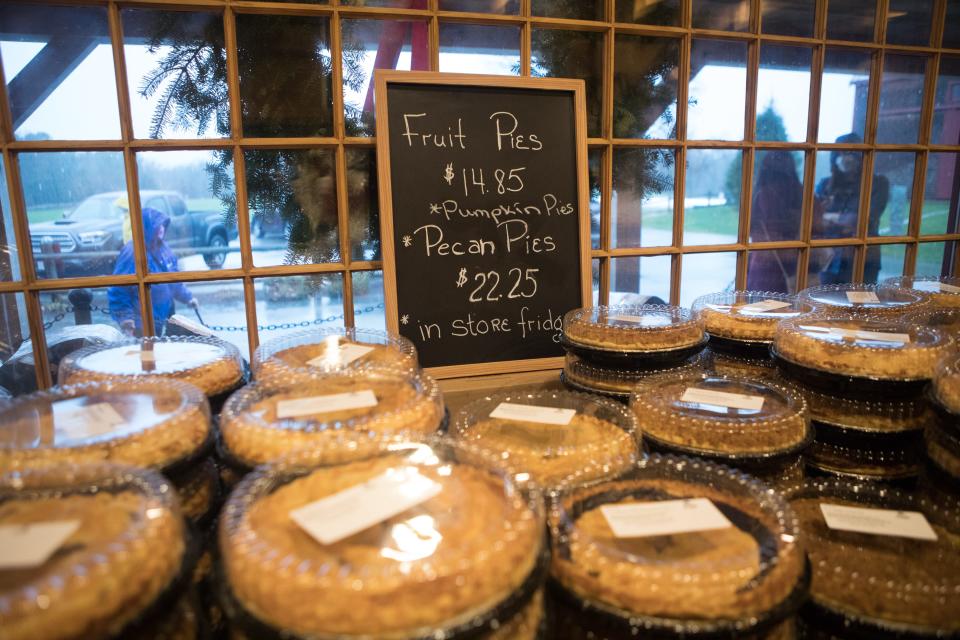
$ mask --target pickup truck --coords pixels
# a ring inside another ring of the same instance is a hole
[[[53,277],[78,274],[87,275],[111,274],[117,254],[131,236],[129,218],[126,206],[126,192],[117,191],[97,194],[88,197],[59,220],[29,224],[32,247],[38,274]],[[166,242],[177,255],[201,253],[209,269],[218,269],[223,265],[230,240],[237,238],[237,230],[234,224],[226,224],[221,212],[212,210],[190,211],[181,195],[173,191],[147,190],[140,192],[141,207],[159,210],[169,215],[171,221],[165,236]],[[55,268],[57,274],[47,273]]]

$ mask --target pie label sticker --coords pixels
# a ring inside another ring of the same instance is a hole
[[[661,315],[648,315],[644,316],[630,315],[616,315],[608,317],[609,321],[617,321],[630,323],[648,327],[660,327],[670,325],[671,321],[668,317]]]
[[[913,287],[914,289],[922,291],[937,293],[949,293],[956,294],[960,293],[960,287],[935,281],[915,281]]]
[[[902,511],[874,508],[857,507],[820,503],[820,508],[827,526],[831,529],[877,535],[901,537],[927,541],[937,541],[937,535],[923,514],[915,511]]]
[[[750,313],[762,313],[776,310],[791,307],[793,303],[769,299],[743,306],[740,309],[741,312]]]
[[[755,395],[733,393],[693,387],[687,387],[681,397],[682,402],[697,404],[703,404],[722,407],[729,409],[736,409],[758,411],[762,409],[764,397]]]
[[[732,524],[709,499],[702,498],[604,505],[599,508],[616,538],[633,538],[679,534],[730,528]]]
[[[849,302],[853,304],[858,304],[881,303],[876,293],[872,291],[847,291],[846,296]]]
[[[133,350],[125,353],[124,356],[127,357],[139,358],[142,363],[156,363],[156,355],[154,351],[150,350]]]
[[[436,496],[442,489],[440,484],[420,474],[414,467],[391,469],[367,481],[293,510],[289,514],[292,520],[314,539],[325,545],[333,544],[399,514]]]
[[[333,348],[328,348],[326,352],[322,355],[309,360],[306,364],[312,367],[325,368],[347,365],[362,357],[375,348],[371,346],[348,343],[339,345]]]
[[[124,424],[125,420],[110,403],[104,402],[88,405],[78,405],[71,401],[63,401],[52,404],[54,426],[56,434],[71,438],[89,438],[111,433],[117,427]]]
[[[33,568],[44,564],[81,525],[81,520],[63,520],[17,525],[0,525],[0,570],[12,570]]]
[[[309,415],[364,408],[374,407],[379,403],[372,389],[353,392],[316,396],[286,400],[282,400],[277,403],[277,417],[281,419],[286,418],[294,418]]]
[[[911,343],[911,339],[909,334],[883,332],[846,329],[835,327],[809,326],[801,326],[800,329],[822,334],[828,337],[833,337],[841,339],[850,339],[858,341],[871,342],[881,342],[903,344]]]
[[[576,409],[569,409],[502,402],[488,416],[492,418],[515,421],[530,422],[563,426],[568,425],[576,414]]]

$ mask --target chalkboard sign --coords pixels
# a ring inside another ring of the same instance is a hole
[[[590,300],[589,226],[583,82],[579,80],[495,77],[417,72],[377,71],[375,76],[378,161],[387,327],[415,342],[422,365],[440,377],[542,369],[562,366],[560,342],[563,314]]]

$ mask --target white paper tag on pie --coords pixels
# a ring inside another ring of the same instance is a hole
[[[281,419],[286,418],[293,418],[307,415],[327,413],[354,409],[374,407],[378,404],[376,396],[372,390],[363,390],[354,392],[316,396],[286,400],[282,400],[277,403],[277,417]]]
[[[54,425],[55,431],[68,437],[79,438],[94,437],[112,432],[118,426],[124,424],[125,420],[110,403],[104,402],[88,405],[77,405],[73,403],[60,401],[52,405]]]
[[[876,293],[871,291],[849,291],[845,293],[848,301],[853,304],[879,303],[880,301]]]
[[[935,281],[914,281],[913,288],[917,290],[938,293],[951,293],[955,294],[960,293],[960,287]]]
[[[634,315],[615,315],[608,317],[608,320],[626,322],[636,324],[643,326],[652,327],[668,326],[671,320],[667,317],[659,315],[638,316]]]
[[[631,538],[677,534],[722,529],[732,526],[730,522],[709,499],[703,498],[605,505],[600,507],[602,513],[615,536],[619,538]]]
[[[691,387],[687,387],[681,397],[681,401],[696,404],[705,404],[737,409],[760,411],[763,405],[764,397],[755,395],[734,393]]]
[[[533,422],[563,426],[568,425],[576,414],[576,409],[568,409],[502,402],[489,414],[490,418],[527,422]]]
[[[761,313],[791,307],[793,303],[770,299],[752,303],[739,308],[741,312],[754,313]]]
[[[81,525],[81,520],[65,520],[35,523],[23,525],[0,525],[0,570],[26,569],[41,565],[49,559],[52,555]]]
[[[901,537],[930,541],[937,541],[937,536],[924,515],[920,512],[846,506],[821,503],[820,508],[827,526],[832,529],[877,535]]]
[[[124,357],[133,357],[138,358],[145,363],[152,363],[156,362],[156,355],[154,351],[150,350],[133,350],[125,353]]]
[[[911,339],[909,334],[870,331],[846,329],[835,327],[827,327],[812,325],[800,326],[800,329],[839,338],[847,338],[864,341],[899,343],[910,343]]]
[[[414,468],[391,469],[365,482],[289,512],[291,519],[321,544],[327,545],[332,544],[401,513],[437,495],[441,490],[441,485],[422,475]]]
[[[374,347],[365,345],[353,344],[343,344],[338,346],[334,349],[330,349],[325,354],[309,360],[306,364],[310,366],[323,368],[333,365],[347,365],[365,355],[374,349]]]
[[[175,314],[169,318],[167,322],[177,325],[197,335],[208,337],[213,337],[214,333],[207,327],[179,314]]]

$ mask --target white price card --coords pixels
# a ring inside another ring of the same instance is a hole
[[[849,291],[845,293],[848,301],[853,304],[860,304],[879,303],[880,301],[876,293],[871,291]]]
[[[8,570],[25,569],[40,566],[50,558],[53,554],[80,526],[81,520],[62,520],[19,525],[0,525],[0,570]]]
[[[375,348],[371,346],[348,343],[325,349],[327,351],[322,355],[307,361],[307,365],[312,367],[325,368],[347,365],[362,357]]]
[[[442,490],[440,484],[420,474],[416,468],[394,468],[363,483],[349,488],[289,512],[291,519],[317,541],[325,545],[332,544],[401,513],[437,495]]]
[[[125,420],[110,403],[104,402],[87,405],[80,405],[72,400],[56,402],[52,406],[55,432],[71,438],[83,438],[94,437],[112,432],[116,427],[125,423]]]
[[[617,321],[630,323],[648,327],[659,327],[671,325],[671,319],[665,315],[648,315],[644,316],[628,315],[616,315],[608,317],[609,321]]]
[[[960,287],[935,281],[914,281],[913,288],[917,290],[936,293],[949,293],[956,294],[960,293]]]
[[[800,327],[803,330],[822,334],[826,337],[837,338],[843,339],[847,338],[858,341],[873,342],[899,343],[904,344],[910,343],[911,339],[909,334],[846,329],[835,327],[826,327],[814,325],[805,325]]]
[[[678,534],[721,529],[732,527],[731,523],[709,499],[701,498],[605,505],[599,507],[616,538],[631,538]]]
[[[750,313],[762,313],[791,307],[793,303],[777,300],[763,300],[763,301],[752,303],[739,308],[740,312],[749,314]]]
[[[682,402],[697,404],[704,404],[736,409],[759,411],[763,405],[765,399],[761,396],[726,392],[692,387],[687,387],[681,397]]]
[[[277,406],[277,417],[282,419],[347,410],[373,407],[378,404],[376,396],[372,390],[363,390],[354,392],[316,396],[278,401]]]
[[[139,358],[142,363],[156,363],[156,353],[152,350],[133,350],[125,353],[123,357]]]
[[[938,537],[923,514],[918,512],[859,507],[821,503],[820,508],[827,526],[832,529],[869,534],[909,538],[928,541],[936,541]]]
[[[576,414],[576,409],[569,409],[502,402],[488,416],[492,418],[515,421],[532,422],[564,426],[569,424]]]

